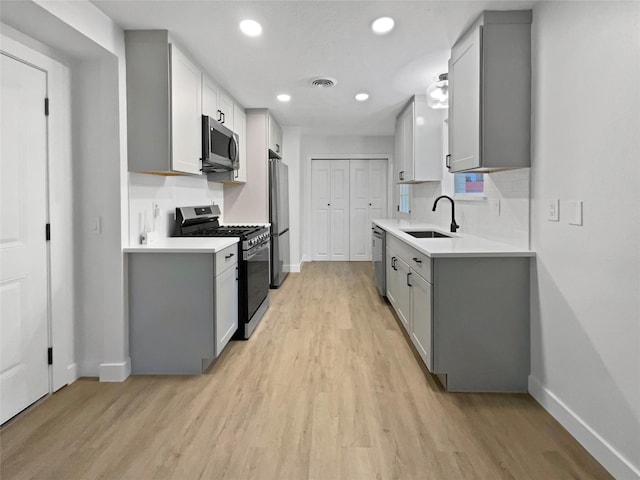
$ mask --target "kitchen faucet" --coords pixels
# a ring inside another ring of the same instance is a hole
[[[451,210],[452,210],[450,230],[451,232],[455,233],[459,226],[456,222],[455,219],[455,205],[454,200],[450,197],[446,195],[442,195],[435,199],[433,206],[432,211],[436,212],[436,207],[439,200],[443,198],[444,198],[448,199],[451,203]]]

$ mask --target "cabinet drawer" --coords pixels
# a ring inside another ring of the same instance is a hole
[[[238,257],[238,244],[234,244],[216,253],[215,254],[215,275],[218,275],[237,263]]]
[[[406,243],[389,234],[387,237],[387,246],[393,251],[395,255],[403,259],[414,271],[422,276],[426,280],[431,283],[432,282],[431,277],[431,258],[415,249]]]
[[[419,252],[415,249],[411,249],[412,251],[411,258],[407,262],[411,268],[416,272],[420,274],[427,282],[432,283],[431,276],[431,258],[424,254]]]

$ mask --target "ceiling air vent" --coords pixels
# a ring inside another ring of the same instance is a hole
[[[335,79],[329,78],[316,78],[311,81],[311,85],[315,87],[322,88],[329,88],[335,86],[337,82]]]

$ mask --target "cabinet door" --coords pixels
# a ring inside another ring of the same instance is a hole
[[[414,180],[414,159],[415,155],[414,144],[414,114],[415,106],[413,102],[405,111],[402,116],[403,129],[403,159],[402,163],[403,167],[402,179],[405,181],[409,181]]]
[[[402,258],[398,257],[395,263],[397,276],[396,281],[396,311],[404,327],[409,334],[411,331],[411,327],[410,323],[411,315],[411,288],[409,285],[411,278],[416,274],[410,275],[410,269],[407,263]]]
[[[411,303],[412,321],[411,338],[413,343],[427,367],[431,372],[433,363],[432,330],[432,306],[433,286],[417,273],[414,273],[411,277],[410,283],[412,284],[411,291]]]
[[[350,244],[349,240],[350,230],[349,231],[350,217],[349,204],[350,196],[349,192],[350,186],[349,176],[350,172],[349,160],[331,160],[331,169],[330,188],[331,192],[330,211],[330,230],[331,234],[330,245],[330,260],[337,261],[348,261]]]
[[[394,176],[394,182],[398,183],[401,179],[401,171],[403,171],[402,161],[403,155],[403,127],[402,118],[398,117],[396,121],[395,134],[395,149],[394,170],[393,168]]]
[[[234,102],[226,93],[219,89],[218,98],[218,107],[222,114],[222,119],[221,123],[230,130],[234,131]]]
[[[451,172],[460,171],[480,166],[480,118],[481,44],[481,37],[482,27],[478,27],[467,36],[452,52],[452,56],[449,63],[449,135],[450,141],[449,148]]]
[[[232,266],[216,277],[215,282],[215,343],[216,347],[215,354],[218,357],[238,327],[238,291],[237,266]]]
[[[281,156],[282,156],[283,152],[282,145],[282,131],[279,125],[272,116],[269,116],[269,149]]]
[[[218,103],[218,87],[210,78],[203,74],[202,81],[202,114],[213,118],[220,121],[220,117]]]
[[[247,182],[247,175],[246,132],[246,115],[243,109],[238,105],[234,105],[234,121],[235,133],[237,133],[239,137],[239,168],[234,173],[234,181],[239,182]]]
[[[397,278],[397,272],[394,267],[395,259],[395,254],[392,249],[387,247],[386,252],[386,285],[387,290],[386,295],[388,299],[392,306],[396,306]]]
[[[202,105],[201,101],[202,83],[200,70],[187,59],[174,45],[170,45],[171,73],[171,154],[172,170],[185,173],[200,174],[201,142],[201,117]]]
[[[323,260],[330,260],[330,219],[331,187],[330,183],[331,179],[331,160],[312,160],[312,167],[312,257],[314,261]]]

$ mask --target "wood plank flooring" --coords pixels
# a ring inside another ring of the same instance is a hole
[[[421,368],[389,308],[375,290],[370,263],[305,263],[302,273],[289,275],[282,288],[271,292],[271,307],[249,342],[232,342],[211,369],[202,376],[135,376],[122,383],[109,384],[86,378],[75,382],[16,419],[0,432],[0,472],[2,480],[21,479],[287,479],[348,480],[393,479],[600,479],[612,478],[565,430],[528,395],[482,394],[448,394]]]

